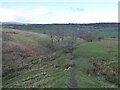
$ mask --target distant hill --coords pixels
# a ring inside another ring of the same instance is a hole
[[[16,22],[0,22],[4,25],[5,24],[24,24],[26,23]]]
[[[98,23],[82,24],[77,24],[73,23],[63,24],[30,24],[20,23],[14,22],[16,23],[12,22],[4,22],[2,25],[3,28],[7,28],[16,29],[28,31],[33,32],[42,33],[44,34],[50,31],[51,30],[57,31],[60,30],[68,31],[71,30],[69,31],[74,30],[82,30],[80,31],[85,30],[90,31],[92,30],[93,32],[97,32],[98,34],[103,36],[106,37],[110,38],[111,37],[118,37],[118,23]]]

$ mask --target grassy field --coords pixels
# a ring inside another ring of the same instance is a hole
[[[95,75],[93,71],[92,74],[86,74],[87,70],[91,68],[92,64],[96,59],[97,61],[97,58],[107,58],[105,59],[109,61],[106,61],[101,64],[102,70],[106,70],[105,72],[110,74],[110,72],[114,72],[116,73],[118,72],[114,70],[116,66],[118,69],[118,58],[117,60],[118,52],[117,54],[118,50],[117,43],[118,43],[116,39],[108,39],[110,40],[106,39],[108,40],[104,40],[100,42],[86,43],[73,53],[76,55],[78,55],[81,57],[77,60],[76,60],[80,65],[80,67],[79,68],[76,76],[78,84],[80,88],[105,88],[107,87],[114,88],[118,86],[110,82],[105,80],[106,76],[106,75],[101,74],[100,70],[98,70],[98,75]],[[113,48],[108,48],[108,45],[112,47]],[[101,45],[102,43],[102,47]],[[110,63],[111,61],[111,65]]]
[[[118,61],[118,39],[116,38],[109,38],[107,37],[100,41],[97,40],[93,42],[87,42],[81,39],[78,39],[78,41],[83,43],[78,44],[77,48],[73,51],[73,59],[69,59],[71,58],[71,54],[69,53],[63,53],[62,49],[55,52],[51,52],[45,45],[49,40],[49,38],[47,34],[41,34],[41,32],[39,32],[35,33],[26,31],[10,29],[3,29],[4,34],[7,36],[3,38],[3,44],[7,45],[3,46],[5,54],[8,56],[9,55],[17,55],[16,57],[20,57],[16,59],[10,57],[10,59],[5,59],[3,66],[6,67],[12,63],[16,64],[12,66],[11,67],[13,71],[13,72],[3,77],[3,88],[68,88],[70,85],[70,78],[71,78],[70,74],[73,69],[78,65],[80,66],[77,69],[75,77],[76,77],[77,85],[78,88],[106,88],[108,87],[113,88],[117,87],[118,83],[117,81],[118,79],[118,71],[117,73],[118,65],[117,67]],[[28,50],[24,53],[26,56],[26,52],[31,51],[28,53],[29,57],[24,57],[26,58],[21,61],[22,56],[18,54],[14,54],[13,52],[15,49],[15,53],[22,53],[26,49]],[[45,57],[44,56],[44,55],[48,55],[51,57],[57,57],[53,59],[49,59],[46,61],[41,61],[41,56]],[[35,58],[31,58],[34,57],[31,55],[35,54]],[[8,52],[12,50],[12,54]],[[9,32],[15,32],[14,34]],[[15,48],[16,45],[18,49]],[[9,61],[7,60],[11,60],[11,62]],[[35,32],[37,31],[32,30]],[[7,46],[7,49],[5,49],[6,47]]]

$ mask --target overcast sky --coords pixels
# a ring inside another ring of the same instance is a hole
[[[0,21],[5,22],[15,22],[32,23],[43,23],[41,24],[50,23],[90,23],[107,22],[118,22],[118,0],[70,0],[61,0],[60,2],[53,0],[45,0],[47,1],[39,0],[40,1],[36,0],[1,0],[0,5]]]

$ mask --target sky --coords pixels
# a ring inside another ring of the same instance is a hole
[[[40,24],[55,23],[91,23],[108,22],[118,22],[118,1],[120,0],[70,0],[59,0],[61,1],[55,0],[38,0],[1,0],[0,3],[0,21],[3,22],[14,22],[31,23],[36,23]]]

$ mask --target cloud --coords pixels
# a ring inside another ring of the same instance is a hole
[[[74,12],[84,12],[86,10],[83,8],[78,8],[70,7],[70,11],[71,10]]]
[[[17,8],[19,7],[13,8],[0,8],[0,21],[5,22],[18,22],[35,23],[39,23],[43,24],[48,23],[86,23],[103,22],[117,22],[118,16],[116,15],[118,15],[116,11],[114,11],[114,14],[112,11],[106,12],[100,11],[99,13],[99,10],[93,12],[89,11],[89,9],[82,8],[78,7],[68,7],[67,5],[66,9],[63,5],[63,7],[57,6],[32,6],[34,7],[30,6],[20,6],[22,7]],[[85,12],[83,13],[78,13],[80,12]]]
[[[23,14],[19,11],[18,11],[11,9],[4,8],[0,8],[0,13],[1,11],[0,17],[0,21],[4,21],[2,22],[9,21],[16,21],[16,16],[19,16]]]
[[[47,14],[51,11],[48,10],[52,7],[48,6],[37,6],[33,8],[32,8],[31,12],[35,13],[36,15],[39,14],[39,15],[43,14]]]
[[[111,14],[111,12],[109,13],[105,13],[105,14],[98,12],[100,13],[92,12],[90,13],[89,11],[88,13],[76,14],[64,15],[56,17],[53,18],[53,20],[52,18],[50,22],[53,23],[92,23],[107,22],[117,22],[118,17],[117,13]]]
[[[45,16],[48,15],[51,11],[49,10],[54,8],[51,6],[36,6],[34,7],[24,7],[26,8],[23,7],[19,8],[21,7],[17,8],[0,8],[0,13],[1,11],[0,17],[0,21],[5,22],[15,22],[13,21],[22,22],[33,22],[38,21],[36,22],[43,20],[44,18],[48,18]]]

